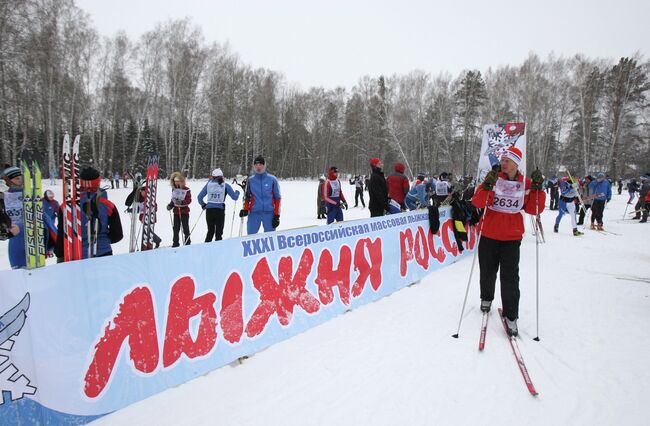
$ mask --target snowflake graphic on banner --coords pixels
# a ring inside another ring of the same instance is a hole
[[[487,142],[487,150],[483,154],[488,156],[492,166],[498,165],[500,161],[500,158],[507,149],[516,145],[518,139],[524,134],[525,128],[525,123],[508,123],[506,124],[498,124],[493,127],[486,130]]]
[[[30,296],[28,292],[20,302],[0,317],[0,406],[6,403],[5,397],[8,396],[10,401],[15,401],[21,399],[26,395],[35,395],[37,388],[31,385],[30,381],[11,361],[11,352],[15,343],[15,338],[21,331],[26,321],[26,313],[29,308],[30,300]]]

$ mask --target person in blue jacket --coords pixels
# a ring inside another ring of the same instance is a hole
[[[222,169],[218,168],[212,171],[211,176],[209,180],[200,192],[198,196],[198,201],[201,206],[206,212],[207,232],[205,242],[211,242],[214,236],[215,241],[221,241],[222,237],[225,220],[225,206],[226,194],[235,201],[239,198],[240,192],[234,191],[229,184],[224,182],[224,178]],[[207,203],[203,200],[207,194]]]
[[[60,206],[58,202],[55,198],[54,192],[50,190],[46,190],[43,196],[42,202],[43,210],[43,220],[46,233],[46,249],[48,257],[51,256],[56,244],[58,231],[56,225],[56,219]]]
[[[591,230],[595,229],[595,221],[597,224],[597,229],[601,231],[603,230],[603,217],[605,204],[611,200],[612,194],[610,182],[606,179],[604,173],[599,172],[595,181],[594,181],[589,185],[590,191],[594,196],[592,205]]]
[[[428,178],[424,177],[421,183],[417,183],[410,189],[405,198],[405,202],[409,210],[414,210],[420,208],[424,208],[428,206],[428,202],[429,192],[431,188],[429,183]]]
[[[25,245],[24,237],[23,214],[23,206],[22,202],[23,194],[23,186],[22,173],[20,168],[15,166],[9,166],[4,169],[2,176],[9,189],[3,195],[4,211],[11,221],[10,234],[14,236],[9,239],[8,248],[9,259],[12,269],[17,269],[26,267]]]
[[[581,236],[584,234],[577,229],[576,216],[576,202],[578,199],[578,194],[577,183],[567,176],[561,180],[558,186],[560,193],[560,200],[558,206],[558,214],[555,221],[554,230],[555,234],[559,232],[559,226],[562,218],[565,214],[569,215],[571,222],[574,237],[575,236]]]
[[[98,193],[101,180],[99,172],[93,168],[87,167],[80,171],[80,186],[81,194],[80,201],[82,240],[82,258],[109,256],[113,254],[111,245],[120,241],[123,237],[123,232],[118,210],[114,204],[106,198],[102,193]],[[55,251],[58,258],[64,258],[64,226],[59,226]],[[63,210],[59,208],[58,217],[58,223],[63,224]],[[89,241],[88,234],[88,223],[90,219],[91,236]]]
[[[264,228],[264,232],[274,231],[279,225],[280,221],[280,212],[281,198],[279,184],[277,178],[267,172],[264,156],[257,156],[254,161],[254,174],[248,178],[244,202],[244,207],[240,212],[240,217],[248,217],[247,228],[247,235],[256,234],[262,224]]]

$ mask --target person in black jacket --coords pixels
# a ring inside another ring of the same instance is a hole
[[[369,192],[370,201],[369,202],[369,209],[372,217],[383,216],[388,208],[388,193],[386,181],[382,169],[382,161],[378,158],[373,158],[369,160],[372,171],[370,179]]]

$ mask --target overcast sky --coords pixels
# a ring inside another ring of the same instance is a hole
[[[123,29],[134,40],[159,22],[189,16],[202,30],[206,41],[228,42],[245,63],[282,72],[288,81],[306,88],[317,85],[332,88],[337,86],[352,87],[362,75],[401,74],[417,69],[433,73],[448,71],[455,75],[463,69],[485,70],[490,66],[520,64],[532,50],[544,57],[551,52],[568,56],[578,53],[593,57],[618,58],[639,51],[646,56],[650,51],[650,0],[484,0],[391,0],[356,1],[346,0],[76,0],[78,5],[91,15],[95,28],[103,35],[110,36]]]

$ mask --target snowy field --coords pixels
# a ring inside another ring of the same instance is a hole
[[[573,237],[568,217],[564,218],[558,235],[551,232],[557,211],[545,211],[542,215],[547,241],[540,246],[540,342],[535,342],[535,238],[527,231],[521,250],[520,347],[539,396],[529,396],[496,313],[497,301],[489,322],[486,349],[480,353],[477,349],[480,325],[478,273],[474,278],[459,340],[454,338],[471,264],[469,258],[434,272],[418,284],[339,317],[259,353],[240,364],[231,365],[137,403],[94,422],[98,425],[428,425],[496,424],[503,425],[647,425],[650,412],[647,393],[650,381],[647,357],[650,352],[650,255],[647,249],[650,227],[632,220],[622,221],[627,195],[615,195],[605,211],[605,228],[618,235],[586,230],[583,237]],[[282,201],[281,229],[324,224],[316,219],[316,182],[282,181]],[[165,206],[172,192],[166,181],[159,181],[158,233],[166,246],[171,245],[171,226]],[[190,181],[193,198],[190,226],[197,222],[201,210],[195,199],[204,181]],[[126,238],[114,247],[115,253],[128,252],[129,215],[121,213]],[[107,191],[122,213],[129,189]],[[195,244],[205,239],[205,218],[201,217],[191,238]],[[352,208],[344,214],[349,219],[369,217],[368,209]],[[224,238],[231,236],[232,200],[228,200]],[[0,245],[1,268],[8,268],[6,243]],[[354,188],[344,183],[345,196],[352,207]],[[233,236],[238,234],[239,218],[235,216]],[[60,187],[45,186],[60,196]]]

